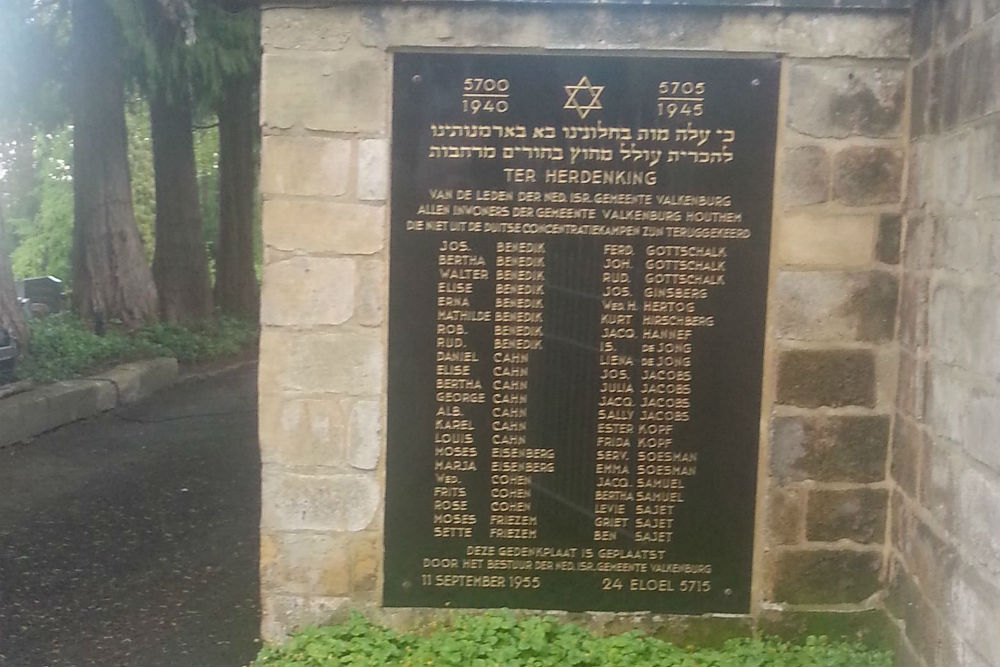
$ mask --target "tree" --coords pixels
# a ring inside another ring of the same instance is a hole
[[[243,58],[233,59],[247,65],[245,69],[238,69],[224,75],[221,98],[218,104],[219,132],[220,208],[218,241],[216,245],[216,275],[214,293],[217,306],[225,313],[246,318],[257,318],[259,303],[259,293],[254,267],[254,211],[257,165],[256,152],[259,136],[257,93],[259,78],[257,51],[259,28],[259,15],[253,13],[242,18],[248,22],[252,37],[242,42],[245,53]],[[239,49],[241,42],[237,41],[234,48]]]
[[[4,328],[13,333],[17,339],[23,343],[29,339],[29,332],[17,299],[13,276],[8,258],[6,243],[6,237],[2,207],[0,207],[0,327]]]
[[[74,195],[73,264],[73,309],[85,320],[97,323],[115,318],[128,327],[136,327],[156,318],[158,302],[153,279],[145,258],[139,233],[134,220],[127,155],[127,137],[124,108],[124,79],[121,55],[121,36],[114,17],[104,0],[71,0],[72,28],[71,47],[74,72],[71,95],[74,125],[73,174]]]
[[[159,295],[161,318],[169,322],[190,322],[208,318],[213,312],[212,298],[198,191],[193,140],[193,116],[190,69],[189,47],[192,13],[187,3],[144,0],[134,17],[140,30],[134,41],[141,46],[149,44],[154,59],[137,60],[149,98],[157,205],[156,213],[153,273]]]

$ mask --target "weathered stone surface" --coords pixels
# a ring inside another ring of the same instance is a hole
[[[923,455],[919,461],[920,469],[918,496],[920,503],[941,526],[955,526],[955,514],[959,509],[960,466],[957,462],[958,458],[951,445],[937,442],[925,437]]]
[[[785,545],[798,543],[803,540],[805,507],[805,494],[803,490],[783,488],[773,485],[768,495],[767,512],[768,539],[771,544]]]
[[[271,532],[294,530],[335,531],[362,531],[371,524],[380,505],[381,491],[378,481],[370,474],[336,474],[308,475],[290,472],[273,466],[265,466],[262,472],[262,528]]]
[[[259,437],[262,462],[293,466],[339,467],[344,464],[347,439],[347,410],[344,404],[345,400],[338,397],[302,398],[280,394],[271,394],[268,387],[262,387],[262,399],[259,411]]]
[[[355,401],[351,409],[348,436],[349,445],[348,454],[350,464],[357,469],[371,470],[376,468],[380,459],[383,443],[383,438],[381,401],[377,399],[360,399]]]
[[[264,267],[263,274],[260,322],[265,325],[288,326],[301,326],[334,325],[346,322],[353,315],[360,278],[353,258],[335,258],[298,256],[284,261],[270,263]]]
[[[313,253],[372,254],[382,249],[385,244],[387,224],[385,207],[317,201],[271,199],[264,201],[264,243],[277,250]]]
[[[350,556],[350,572],[352,593],[356,597],[366,594],[374,596],[378,593],[379,575],[381,568],[381,545],[378,534],[370,532],[356,535],[351,538],[349,550]]]
[[[826,482],[875,482],[883,479],[889,434],[890,420],[888,416],[848,416],[778,417],[773,420],[771,431],[771,471],[779,480],[792,481],[812,480]]]
[[[883,543],[885,538],[885,520],[887,508],[887,493],[885,489],[865,488],[844,490],[829,490],[815,489],[810,491],[808,496],[806,522],[806,536],[808,541],[821,541],[830,542],[842,539],[846,539],[861,543]]]
[[[434,7],[416,3],[374,8],[365,12],[359,39],[363,45],[386,47],[398,45],[471,47],[480,46],[623,49],[684,48],[725,51],[756,51],[784,53],[794,57],[825,57],[848,56],[880,58],[904,58],[908,56],[909,23],[905,14],[846,12],[826,13],[821,18],[807,12],[772,11],[715,13],[675,7],[666,8],[636,7],[635,11],[621,12],[597,5],[584,12],[550,13],[535,5]],[[335,21],[338,14],[351,15],[340,8],[327,8],[325,20]]]
[[[853,65],[849,67],[835,67],[797,63],[791,68],[788,116],[788,125],[795,130],[814,137],[830,137],[843,138],[855,135],[874,137],[899,136],[905,100],[906,74],[902,67]]]
[[[358,263],[359,279],[355,317],[358,323],[367,326],[376,326],[384,323],[387,306],[386,272],[387,268],[382,259],[363,260]]]
[[[969,169],[970,189],[977,198],[995,197],[1000,196],[1000,151],[995,150],[996,145],[1000,145],[1000,117],[994,116],[992,120],[985,122],[981,121],[980,140],[971,142],[970,146]],[[996,47],[998,60],[1000,60],[1000,44]],[[994,246],[994,259],[1000,252]]]
[[[787,206],[797,206],[821,203],[829,200],[831,174],[830,159],[825,150],[819,146],[801,146],[785,149],[782,168],[781,201]]]
[[[343,139],[309,137],[265,136],[262,141],[260,188],[265,195],[283,195],[339,196],[345,194],[350,186],[349,180],[351,156],[351,142]]]
[[[898,318],[898,338],[901,344],[912,349],[926,345],[928,332],[927,326],[929,295],[929,281],[926,275],[911,272],[904,274],[901,288]]]
[[[368,396],[382,392],[385,370],[385,362],[381,339],[377,331],[312,332],[308,333],[283,332],[273,328],[265,328],[261,333],[259,379],[260,386],[275,390],[319,394],[333,393]]]
[[[850,216],[820,217],[810,214],[781,216],[776,226],[776,242],[779,261],[785,265],[807,267],[868,267],[872,262],[878,223],[873,216]]]
[[[344,48],[334,53],[283,51],[265,54],[262,61],[261,120],[265,127],[285,129],[293,127],[332,132],[371,132],[387,130],[388,115],[385,102],[388,82],[388,67],[385,54],[372,49]]]
[[[859,146],[846,148],[836,154],[834,161],[834,198],[850,206],[860,206],[891,203],[900,201],[900,191],[903,168],[903,155],[901,150],[893,148]]]
[[[803,407],[838,406],[853,405],[867,407],[876,407],[875,358],[870,350],[856,349],[793,349],[783,351],[779,359],[778,382],[778,403]]]
[[[818,612],[776,611],[766,610],[761,613],[758,628],[768,636],[778,636],[793,641],[801,641],[804,636],[825,636],[831,639],[853,642],[861,642],[869,646],[888,648],[893,647],[898,630],[893,626],[882,610],[873,609],[862,611],[855,610]]]
[[[883,214],[880,218],[875,254],[877,261],[887,264],[898,264],[900,260],[901,228],[902,222],[900,214]]]
[[[780,273],[776,281],[774,302],[778,305],[775,319],[777,337],[791,340],[884,342],[893,338],[898,287],[895,275],[878,271],[859,273],[802,271]]]
[[[892,478],[906,494],[913,498],[918,497],[919,487],[919,477],[927,446],[926,439],[921,429],[911,420],[898,417],[894,426],[891,464],[890,471]]]
[[[953,547],[936,534],[928,525],[911,514],[909,527],[900,536],[899,548],[907,564],[908,569],[919,583],[923,594],[931,604],[941,608],[948,604],[953,581],[959,562],[959,558]]]
[[[261,535],[261,550],[260,573],[262,590],[308,596],[342,596],[348,594],[350,588],[349,567],[351,562],[343,537],[329,534],[266,533]]]
[[[929,2],[918,2],[914,4],[911,35],[912,53],[914,60],[923,57],[931,46],[933,37],[933,4]]]
[[[337,597],[333,598],[270,594],[262,596],[262,612],[261,635],[264,641],[281,642],[296,631],[312,625],[321,625],[328,622],[340,611],[350,604],[350,599],[346,597]]]
[[[990,477],[971,466],[964,466],[956,480],[957,505],[954,519],[957,524],[954,530],[969,556],[976,562],[985,564],[989,570],[1000,573],[1000,486],[996,482],[996,473]],[[1000,597],[996,601],[1000,606]]]
[[[910,132],[912,137],[916,138],[926,134],[930,125],[932,110],[932,105],[937,102],[931,97],[930,88],[932,72],[933,60],[927,59],[912,68],[910,123]]]
[[[261,31],[262,43],[266,49],[287,49],[311,51],[336,51],[342,49],[350,39],[352,32],[357,29],[357,21],[342,13],[337,14],[336,20],[330,20],[329,13],[309,10],[286,8],[269,8],[262,12]]]
[[[953,619],[958,635],[970,645],[977,653],[989,662],[975,663],[970,662],[965,664],[996,664],[996,659],[1000,657],[1000,634],[996,629],[996,619],[1000,618],[1000,588],[995,580],[989,581],[969,566],[962,570],[952,591],[950,608],[953,612]]]
[[[879,590],[879,577],[882,559],[881,553],[876,551],[826,550],[789,550],[778,553],[775,568],[781,574],[774,586],[774,601],[795,604],[822,604],[855,603],[863,601]]]
[[[382,139],[363,139],[358,142],[358,176],[357,191],[358,199],[366,201],[379,201],[388,199],[389,191],[389,141]]]

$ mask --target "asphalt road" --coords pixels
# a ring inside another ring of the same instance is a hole
[[[259,461],[256,432],[256,370],[251,366],[203,380],[190,380],[167,389],[141,403],[60,428],[28,444],[0,449],[0,665],[7,667],[233,667],[246,664],[256,652],[259,619],[258,582]]]

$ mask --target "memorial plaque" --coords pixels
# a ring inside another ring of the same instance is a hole
[[[673,57],[398,53],[394,62],[387,462],[384,603],[389,606],[474,607],[746,613],[749,609],[779,63],[772,59],[698,59]]]

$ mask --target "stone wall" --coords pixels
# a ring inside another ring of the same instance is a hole
[[[354,606],[377,609],[380,597],[386,360],[387,213],[391,50],[405,48],[646,52],[663,50],[781,54],[783,79],[765,373],[753,613],[735,625],[779,631],[835,625],[855,612],[878,609],[885,571],[885,514],[890,488],[885,471],[897,370],[894,317],[899,281],[899,238],[904,156],[909,18],[907,12],[748,8],[615,7],[520,4],[334,4],[321,8],[266,7],[263,15],[262,168],[265,255],[260,374],[260,432],[263,473],[261,574],[265,639]]]
[[[912,105],[909,180],[907,190],[900,317],[899,390],[892,447],[892,558],[888,608],[900,621],[911,647],[927,664],[1000,665],[1000,369],[1000,182],[1000,4],[994,0],[947,2],[919,2],[913,19]]]

